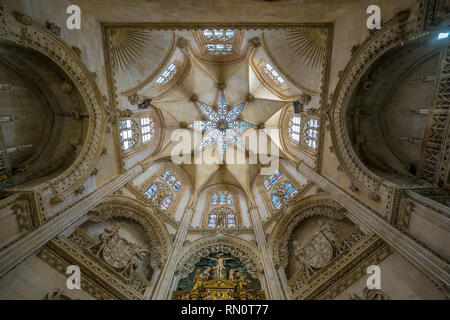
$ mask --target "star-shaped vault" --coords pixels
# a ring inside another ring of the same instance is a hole
[[[217,111],[211,106],[197,100],[197,103],[202,113],[206,118],[207,120],[196,121],[188,127],[198,130],[206,131],[201,144],[201,150],[215,143],[222,157],[226,151],[227,145],[227,141],[231,142],[243,150],[245,150],[245,146],[241,136],[244,131],[255,127],[255,125],[246,121],[238,120],[237,119],[247,104],[247,101],[243,101],[228,111],[228,104],[223,90],[220,90],[217,106]]]

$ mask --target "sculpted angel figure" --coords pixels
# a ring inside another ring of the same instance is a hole
[[[126,278],[130,279],[132,275],[132,272],[136,270],[137,269],[145,254],[147,253],[148,249],[139,247],[140,246],[134,246],[134,253],[132,257],[123,270],[122,273]]]
[[[217,261],[217,263],[215,267],[216,272],[215,274],[216,278],[221,278],[223,275],[224,265],[224,261],[231,260],[233,259],[231,258],[224,258],[218,255],[216,255],[216,258],[214,258],[208,257],[208,259],[215,261]]]
[[[229,271],[229,279],[230,281],[234,281],[236,280],[235,278],[235,274],[237,270],[236,268],[231,268]]]
[[[212,269],[214,268],[210,267],[207,267],[204,272],[203,275],[204,280],[207,281],[211,279],[212,273]]]
[[[113,237],[117,234],[118,234],[120,227],[118,223],[114,223],[112,227],[107,227],[105,228],[103,233],[101,233],[99,237],[100,241],[100,243],[98,244],[94,244],[94,245],[90,247],[93,248],[97,247],[96,250],[97,248],[96,253],[95,253],[98,257],[104,248]]]

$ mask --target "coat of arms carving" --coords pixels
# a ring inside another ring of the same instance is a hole
[[[303,245],[297,246],[296,251],[296,255],[301,262],[308,264],[311,268],[319,269],[323,267],[329,263],[333,257],[333,248],[328,239],[324,236],[322,232],[318,232],[310,241]]]
[[[119,235],[119,224],[115,223],[112,227],[105,228],[103,233],[99,235],[100,242],[91,247],[97,256],[101,257],[107,264],[121,272],[125,277],[130,277],[132,272],[137,269],[139,264],[148,250],[145,248],[130,242]]]

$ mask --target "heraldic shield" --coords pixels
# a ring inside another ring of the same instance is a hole
[[[311,267],[316,268],[321,268],[328,264],[333,257],[333,249],[330,243],[326,237],[320,232],[314,236],[304,247],[302,251],[302,254],[305,260]]]
[[[103,250],[103,257],[106,262],[113,267],[119,269],[124,268],[132,258],[134,254],[134,246],[126,240],[120,237],[117,232],[107,243]]]

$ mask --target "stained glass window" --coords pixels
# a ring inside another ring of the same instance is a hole
[[[229,205],[233,205],[233,196],[232,194],[228,194],[227,199],[228,206]]]
[[[169,207],[172,201],[172,197],[169,195],[170,196],[166,196],[163,201],[162,201],[160,206],[163,211],[166,211]]]
[[[166,181],[170,176],[170,172],[171,171],[167,170],[163,172],[161,176],[161,180],[162,179]]]
[[[236,217],[234,211],[229,208],[226,208],[222,207],[220,208],[216,208],[212,211],[210,213],[208,217],[208,227],[211,228],[219,227],[222,228],[235,228],[236,226]],[[222,221],[220,226],[218,225],[217,224],[219,220]]]
[[[176,191],[177,191],[181,188],[182,184],[180,180],[179,180],[173,185],[173,189]]]
[[[288,192],[291,197],[297,193],[297,191],[295,187],[289,182],[285,182],[285,188],[287,192]]]
[[[290,196],[284,188],[282,190],[281,188],[284,198],[288,201],[290,198]]]
[[[134,133],[132,129],[132,120],[128,119],[126,120],[119,120],[120,136],[122,148],[122,150],[127,150],[132,147],[133,147],[135,143],[134,138]]]
[[[154,123],[152,119],[147,117],[145,118],[141,118],[141,124],[142,142],[144,143],[148,141],[153,137],[154,133]]]
[[[227,227],[230,228],[235,228],[235,217],[234,213],[231,213],[231,212],[227,214]]]
[[[281,208],[282,204],[278,196],[279,195],[273,194],[271,198],[273,204],[276,210],[279,210]]]
[[[168,67],[158,78],[156,81],[157,84],[161,85],[167,83],[172,77],[176,72],[176,68],[175,64],[171,63]]]
[[[219,199],[219,203],[221,204],[225,204],[226,200],[226,198],[225,194],[220,194]]]
[[[152,198],[157,192],[158,190],[158,186],[157,184],[153,184],[144,192],[148,198]]]
[[[171,186],[175,183],[176,179],[176,177],[172,176],[171,175],[167,181],[170,186]]]
[[[283,177],[283,175],[280,170],[276,170],[275,172],[263,181],[265,189],[268,190],[270,189],[272,185],[273,185]]]
[[[211,204],[213,205],[217,205],[219,200],[219,196],[217,194],[213,194],[212,198],[211,199]]]
[[[211,213],[209,216],[208,223],[208,227],[211,228],[215,228],[217,223],[217,214],[215,213]]]
[[[265,71],[268,76],[273,80],[279,84],[284,84],[285,82],[285,81],[281,76],[271,65],[267,63],[264,68]]]

